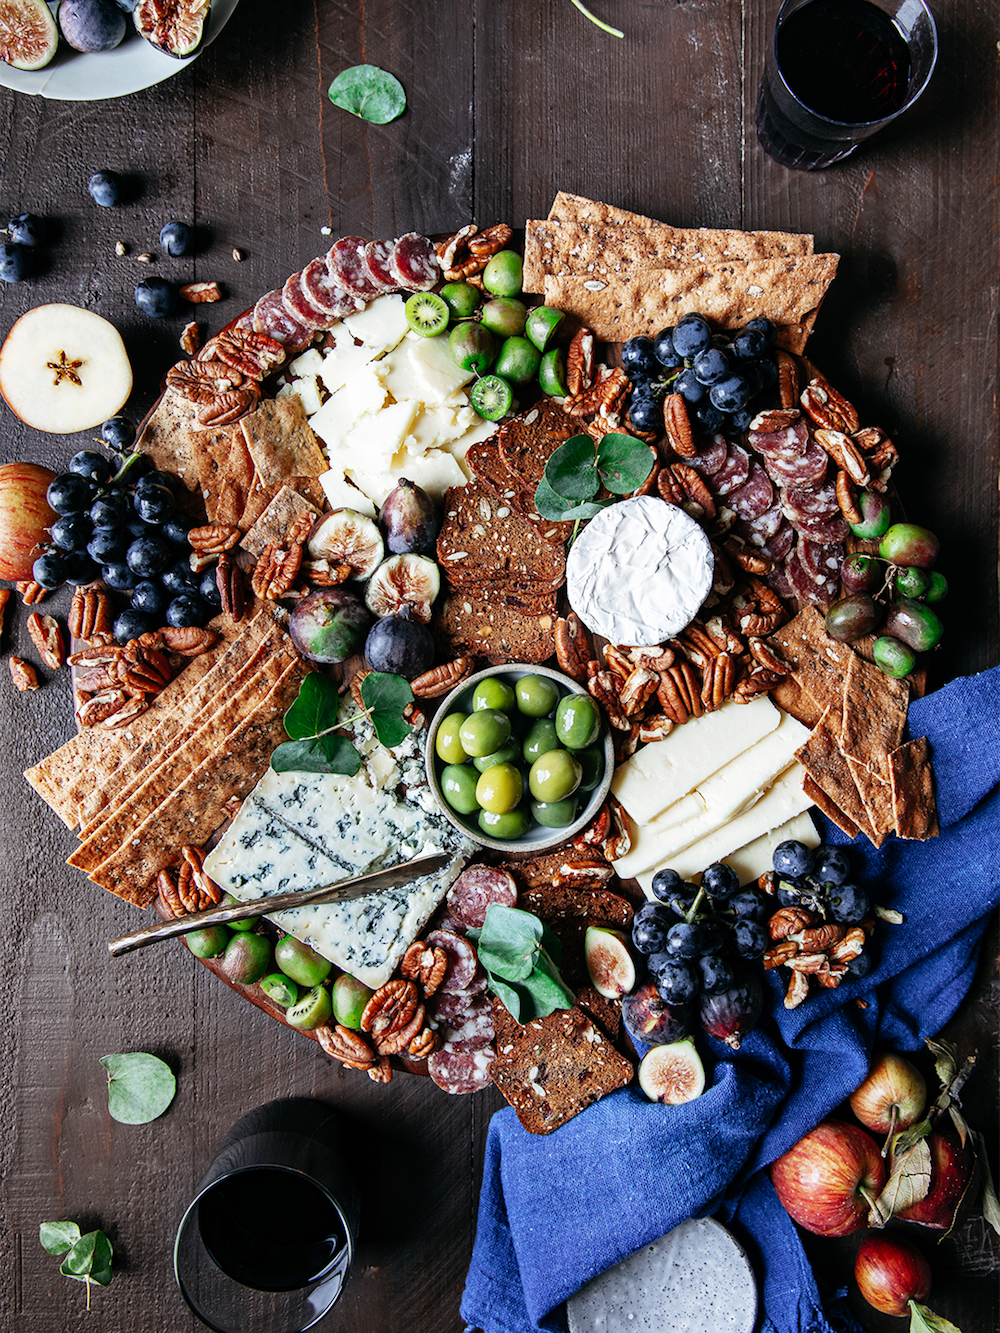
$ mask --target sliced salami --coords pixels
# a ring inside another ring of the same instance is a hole
[[[332,278],[336,284],[347,291],[363,298],[367,301],[382,293],[382,289],[376,285],[365,263],[365,251],[367,244],[363,237],[349,236],[338,239],[327,253],[326,259]]]
[[[751,461],[747,479],[742,485],[729,492],[726,498],[726,503],[740,518],[749,522],[759,517],[771,508],[775,493],[771,480],[762,466],[755,461]]]
[[[803,536],[823,545],[832,545],[844,542],[849,534],[849,527],[839,512],[829,517],[817,517],[788,515],[794,529]]]
[[[715,495],[726,496],[739,487],[748,479],[750,468],[750,459],[748,453],[739,444],[729,443],[726,461],[712,479],[710,488]]]
[[[682,460],[706,478],[713,478],[726,461],[728,450],[728,446],[725,437],[719,433],[710,438],[698,437],[699,452],[695,456]]]
[[[294,356],[305,350],[313,340],[315,332],[291,316],[285,307],[280,289],[266,294],[257,301],[253,313],[253,329],[257,332],[267,334],[281,344],[289,356]]]
[[[427,1004],[428,1011],[435,1022],[443,1026],[454,1027],[459,1025],[462,1017],[468,1010],[471,1003],[482,996],[470,996],[469,991],[453,992],[436,991]]]
[[[347,291],[336,283],[327,264],[326,257],[322,256],[311,261],[302,271],[300,283],[304,295],[314,308],[325,313],[335,320],[363,309],[365,304],[364,299]]]
[[[364,253],[364,262],[371,279],[383,293],[394,292],[398,286],[389,266],[393,250],[393,243],[385,240],[375,240],[366,245]]]
[[[253,331],[254,327],[254,307],[250,307],[229,324],[226,329]]]
[[[761,514],[749,521],[740,519],[733,524],[733,532],[756,547],[762,547],[776,535],[781,525],[785,521],[779,502],[775,502]]]
[[[410,291],[429,290],[438,281],[441,272],[436,252],[429,239],[414,232],[402,236],[395,241],[389,263],[390,272],[400,286]]]
[[[799,550],[796,546],[789,554],[784,563],[784,572],[797,598],[815,605],[827,605],[835,598],[839,585],[838,581],[827,581],[823,583],[817,583],[803,565],[799,555]]]
[[[782,459],[774,458],[766,460],[769,473],[779,485],[802,489],[816,489],[822,485],[828,467],[829,457],[815,439],[810,439],[804,453],[793,459]]]
[[[751,431],[748,436],[749,445],[768,461],[774,460],[791,461],[804,454],[809,442],[808,426],[803,418],[784,429],[772,432]]]
[[[492,904],[514,907],[517,900],[517,888],[512,876],[504,870],[484,865],[469,866],[460,874],[448,892],[446,900],[450,914],[468,929],[478,929],[483,926],[488,907]]]
[[[328,329],[334,321],[333,316],[315,307],[307,297],[301,285],[302,273],[298,272],[288,278],[282,289],[282,300],[286,310],[291,317],[307,327],[318,331]]]
[[[429,946],[442,948],[448,957],[448,966],[438,990],[444,992],[453,992],[464,991],[475,978],[478,960],[475,949],[472,944],[461,936],[445,930],[434,930],[425,937]]]
[[[796,535],[795,530],[789,522],[782,517],[775,534],[764,543],[761,549],[776,562],[782,562],[794,543]]]
[[[481,1090],[490,1084],[490,1068],[496,1054],[489,1048],[471,1051],[457,1051],[441,1048],[430,1055],[427,1062],[428,1072],[433,1081],[444,1091],[453,1095],[465,1095]]]
[[[782,505],[788,517],[794,521],[795,517],[827,519],[840,511],[834,486],[828,484],[817,489],[797,488],[789,487],[782,492]]]
[[[450,1050],[465,1051],[479,1050],[491,1044],[495,1035],[492,1002],[486,995],[479,995],[474,998],[463,1012],[456,1016],[454,1020],[442,1026],[441,1030],[442,1046]]]
[[[765,580],[769,587],[781,597],[790,600],[796,600],[795,591],[789,581],[782,562],[777,564],[770,574],[766,576]]]
[[[841,566],[844,556],[844,548],[842,544],[823,545],[803,537],[798,544],[797,551],[799,560],[805,571],[811,575],[817,584],[839,580]]]

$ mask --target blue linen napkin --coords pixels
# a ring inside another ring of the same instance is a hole
[[[928,737],[935,769],[941,836],[921,843],[890,838],[878,852],[863,837],[850,844],[858,880],[873,889],[872,900],[905,913],[905,925],[879,927],[874,966],[869,976],[817,994],[792,1012],[783,1009],[783,985],[769,974],[765,1017],[736,1053],[708,1038],[707,1091],[694,1102],[672,1109],[652,1104],[631,1086],[609,1096],[547,1137],[524,1132],[511,1108],[496,1113],[489,1130],[476,1240],[461,1309],[466,1323],[492,1333],[561,1332],[566,1329],[564,1301],[587,1281],[691,1216],[719,1213],[746,1245],[758,1277],[765,1333],[829,1333],[852,1324],[825,1307],[797,1234],[763,1169],[822,1119],[862,1081],[874,1046],[915,1050],[950,1019],[971,985],[983,933],[1000,898],[1000,672],[1000,668],[959,680],[909,707],[909,735]],[[823,840],[842,845],[850,841],[820,816]]]

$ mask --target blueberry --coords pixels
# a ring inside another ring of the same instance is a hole
[[[103,485],[109,482],[113,474],[113,468],[111,463],[104,455],[91,450],[83,450],[74,455],[70,460],[68,466],[70,472],[89,478],[99,485]]]
[[[123,526],[130,515],[131,508],[128,495],[123,489],[114,488],[97,497],[90,509],[90,516],[96,528],[124,530]]]
[[[732,351],[735,358],[741,361],[755,361],[762,356],[767,347],[767,342],[762,331],[756,328],[745,328],[732,338]]]
[[[162,534],[169,542],[185,547],[189,547],[188,533],[195,524],[186,515],[175,513],[162,525]]]
[[[763,926],[757,922],[745,918],[741,918],[735,923],[734,932],[735,942],[740,955],[745,958],[750,959],[761,956],[769,946],[770,940]]]
[[[101,427],[101,437],[105,444],[116,452],[121,453],[129,449],[136,439],[136,429],[133,423],[121,415],[116,415],[103,423]]]
[[[653,353],[660,365],[668,369],[674,369],[683,365],[683,358],[674,346],[673,338],[674,328],[666,328],[657,334],[653,342]]]
[[[698,404],[705,396],[705,389],[691,368],[686,368],[680,372],[674,382],[673,388],[675,392],[681,395],[688,404]]]
[[[670,1004],[680,1004],[694,998],[699,988],[699,981],[693,969],[681,960],[674,958],[667,961],[655,972],[650,968],[659,996]]]
[[[64,473],[55,477],[47,489],[47,502],[56,513],[61,515],[86,511],[91,507],[96,493],[96,488],[91,480],[76,473]]]
[[[745,407],[730,415],[729,420],[726,424],[727,431],[731,434],[742,434],[749,430],[755,414],[751,409]]]
[[[702,385],[709,386],[715,385],[730,375],[730,367],[728,359],[723,352],[714,347],[710,347],[697,355],[694,359],[692,368],[698,380]]]
[[[31,251],[27,247],[11,242],[5,242],[0,245],[0,281],[11,283],[20,283],[28,277],[31,269]]]
[[[713,405],[723,412],[733,413],[738,411],[745,406],[750,396],[750,388],[745,379],[737,375],[730,375],[714,383],[709,392],[710,399]]]
[[[708,994],[714,994],[728,989],[733,985],[734,975],[731,962],[721,953],[713,952],[701,956],[698,961],[703,990]]]
[[[112,589],[118,591],[129,591],[134,588],[138,581],[138,577],[123,560],[107,562],[102,568],[101,572],[104,582]]]
[[[789,840],[781,843],[775,848],[772,859],[773,868],[780,875],[794,877],[806,876],[812,873],[814,862],[814,852],[799,841]]]
[[[703,873],[701,884],[710,898],[714,900],[725,898],[734,893],[740,888],[739,877],[733,869],[721,862],[711,864]]]
[[[776,340],[777,332],[773,323],[765,317],[757,317],[749,321],[744,327],[745,330],[755,330],[760,332],[764,336],[765,342],[765,346],[770,347],[774,346]]]
[[[670,928],[666,936],[666,946],[668,951],[676,957],[681,958],[693,958],[697,956],[702,944],[702,929],[697,923],[679,922]]]
[[[658,371],[659,364],[654,354],[653,340],[648,337],[638,336],[630,339],[624,344],[621,355],[622,367],[631,376],[634,371],[651,375]]]
[[[135,303],[142,312],[152,318],[165,318],[173,315],[177,307],[178,298],[174,286],[164,279],[153,276],[135,286]]]
[[[176,596],[197,591],[199,576],[192,571],[189,562],[185,559],[176,562],[163,572],[160,580],[163,586],[171,595]]]
[[[124,644],[146,633],[154,630],[159,627],[156,618],[129,607],[120,613],[113,623],[113,631],[115,638],[119,644]]]
[[[184,593],[172,599],[167,607],[165,619],[168,626],[179,628],[186,627],[201,627],[210,616],[210,610],[199,596],[193,593]]]
[[[45,589],[54,589],[60,587],[65,581],[65,574],[66,568],[64,554],[58,551],[44,553],[35,560],[32,567],[32,578]]]
[[[84,513],[75,513],[61,517],[51,525],[50,534],[52,542],[62,551],[72,551],[85,548],[92,535],[92,525],[89,515]]]
[[[65,554],[65,581],[74,585],[80,585],[92,582],[98,578],[100,573],[99,566],[85,550],[75,550]]]
[[[693,357],[708,347],[711,342],[711,330],[703,316],[693,313],[683,317],[673,331],[673,346],[683,358]]]
[[[88,554],[100,565],[106,565],[124,560],[126,545],[124,533],[106,527],[97,529],[87,545]]]
[[[93,201],[101,207],[114,207],[123,201],[125,194],[124,182],[120,176],[113,172],[105,170],[93,174],[88,181],[88,190]]]
[[[212,610],[213,614],[221,610],[222,601],[215,572],[212,568],[204,572],[198,584],[198,593],[205,602]]]
[[[705,399],[694,405],[692,416],[695,427],[701,432],[707,434],[714,434],[723,429],[727,422],[726,414],[715,406],[710,400]]]
[[[155,577],[165,568],[170,558],[170,552],[166,543],[157,537],[147,535],[132,542],[126,551],[126,562],[131,570],[142,579]]]
[[[871,971],[872,965],[872,960],[870,954],[863,953],[848,962],[846,975],[861,978],[867,975]]]
[[[830,916],[836,923],[849,925],[859,923],[867,914],[869,907],[869,896],[863,889],[848,883],[833,887],[828,896],[828,901]]]
[[[684,882],[678,872],[674,869],[664,868],[656,872],[652,879],[651,888],[655,898],[661,902],[668,903],[674,898],[682,896],[681,891],[684,887]]]
[[[167,605],[167,597],[160,584],[151,580],[140,580],[132,591],[131,605],[134,610],[160,618]]]
[[[181,257],[187,255],[192,250],[194,239],[194,230],[188,224],[178,221],[170,221],[163,226],[159,234],[160,243],[168,256],[173,257]]]
[[[634,398],[629,408],[628,416],[631,423],[637,430],[661,433],[663,426],[663,413],[661,404],[654,398],[643,396]]]
[[[176,507],[176,503],[172,492],[163,486],[156,485],[144,488],[141,492],[137,489],[134,496],[134,506],[141,519],[146,523],[159,524],[171,517]]]
[[[21,246],[33,248],[43,244],[48,234],[48,226],[45,219],[30,213],[26,213],[10,218],[7,224],[7,229],[12,241]]]
[[[813,877],[822,884],[840,886],[846,881],[850,872],[850,858],[843,848],[823,845],[816,850]]]
[[[733,895],[729,900],[729,906],[738,919],[745,919],[758,923],[763,922],[768,915],[768,910],[761,896],[753,890],[745,890]]]

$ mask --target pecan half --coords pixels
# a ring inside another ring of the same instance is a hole
[[[576,398],[591,387],[594,377],[594,336],[591,330],[581,327],[574,336],[567,351],[566,372],[567,393],[570,398]]]
[[[201,335],[197,321],[190,321],[185,326],[178,340],[181,348],[188,356],[192,356],[199,350]]]
[[[238,543],[242,535],[240,529],[234,525],[216,523],[194,528],[189,531],[188,540],[192,550],[200,554],[217,555],[231,551]]]
[[[706,712],[714,711],[720,707],[732,692],[735,685],[736,675],[736,664],[728,653],[721,653],[716,657],[712,658],[705,666],[700,697],[701,702]]]
[[[296,544],[286,550],[277,543],[271,543],[266,546],[257,563],[252,578],[253,593],[261,599],[278,600],[292,588],[302,562],[302,545]]]
[[[864,519],[858,506],[856,493],[853,482],[846,471],[840,470],[837,475],[836,482],[836,496],[841,513],[846,521],[850,524],[860,524]]]
[[[33,665],[16,656],[9,657],[9,668],[13,684],[20,693],[37,690],[40,686],[37,672]]]
[[[695,457],[698,451],[695,443],[686,401],[680,394],[672,393],[665,397],[663,405],[664,422],[667,440],[674,453],[683,458]]]
[[[784,1001],[784,1008],[789,1009],[797,1008],[807,997],[809,990],[809,980],[807,974],[799,972],[793,972],[790,979]]]
[[[789,410],[799,407],[799,399],[801,391],[801,374],[798,363],[792,355],[782,349],[776,349],[775,360],[778,371],[778,389],[779,401],[782,409]]]
[[[554,637],[557,662],[561,670],[579,683],[585,683],[587,678],[586,663],[592,657],[593,649],[588,633],[576,613],[571,610],[566,617],[557,619],[554,629]]]
[[[435,246],[440,266],[445,271],[450,270],[455,263],[457,254],[465,247],[465,243],[469,237],[475,234],[477,229],[473,222],[460,229],[445,240]]]
[[[27,618],[27,630],[44,664],[52,670],[57,670],[64,664],[66,652],[65,636],[59,624],[53,616],[34,612]]]
[[[371,668],[361,668],[355,673],[350,682],[349,688],[352,698],[359,709],[365,708],[366,706],[361,693],[361,686],[363,681],[371,672]]]
[[[620,678],[610,671],[599,671],[587,681],[588,691],[603,707],[610,723],[616,730],[629,731],[631,725],[619,702],[616,683]]]
[[[676,638],[685,653],[701,667],[725,650],[723,644],[717,641],[711,633],[696,622],[692,622]]]
[[[865,930],[859,926],[851,928],[846,934],[843,939],[834,944],[828,951],[831,962],[848,963],[858,956],[863,952],[865,943]]]
[[[160,631],[165,648],[171,652],[183,657],[192,658],[201,655],[212,647],[216,640],[218,634],[210,629],[194,627],[173,627],[167,626]]]
[[[232,367],[248,379],[259,381],[284,362],[286,355],[282,344],[268,335],[245,329],[229,329],[210,339],[198,356],[198,360],[214,360]]]
[[[383,1031],[373,1031],[372,1040],[376,1050],[380,1056],[389,1056],[398,1054],[407,1048],[412,1040],[416,1038],[424,1027],[426,1012],[423,1004],[419,1004],[412,1018],[406,1025],[398,1029],[387,1029]]]
[[[671,467],[665,466],[658,472],[656,485],[659,496],[667,503],[680,507],[684,503],[685,494],[673,472]]]
[[[818,427],[850,434],[858,429],[860,424],[857,412],[851,403],[825,380],[815,375],[807,384],[800,397],[801,404],[806,413]]]
[[[670,470],[689,504],[683,507],[695,506],[698,512],[691,517],[703,517],[711,522],[716,518],[717,511],[715,501],[703,477],[693,467],[681,462],[676,462],[670,465]]]
[[[148,709],[148,703],[144,695],[138,695],[127,699],[117,710],[103,720],[100,724],[109,729],[115,729],[128,725]]]
[[[825,953],[809,953],[801,952],[786,961],[785,966],[795,972],[810,974],[816,974],[829,967]]]
[[[198,406],[196,413],[196,421],[205,429],[234,423],[254,408],[260,396],[259,390],[254,386],[247,385],[240,389],[217,395],[209,401]]]
[[[609,669],[617,675],[622,683],[631,675],[635,665],[625,650],[608,642],[601,650]]]
[[[612,830],[612,816],[608,804],[601,806],[591,824],[573,839],[573,844],[578,850],[586,852],[592,846],[601,847]]]
[[[110,598],[102,590],[92,587],[78,587],[73,594],[68,619],[68,628],[72,637],[87,642],[93,641],[96,636],[110,634],[112,630],[112,610]]]
[[[662,716],[666,717],[673,724],[682,725],[688,721],[690,715],[685,696],[670,669],[660,673],[660,680],[656,692],[658,701],[662,710]]]
[[[847,935],[847,927],[836,923],[829,922],[802,931],[801,947],[807,951],[825,953],[835,944],[839,943]]]
[[[376,1063],[367,1069],[368,1076],[373,1082],[380,1083],[387,1083],[391,1081],[393,1076],[393,1070],[388,1056],[379,1056]]]
[[[659,673],[645,666],[636,666],[623,684],[619,697],[619,703],[626,717],[630,719],[638,718],[644,711],[649,700],[655,695],[659,682]]]
[[[629,383],[627,375],[619,367],[608,370],[602,370],[594,383],[577,396],[570,395],[564,404],[564,409],[570,416],[579,417],[595,415],[609,417],[616,412],[621,405],[627,392]]]
[[[774,564],[773,560],[762,551],[749,547],[739,537],[731,536],[725,540],[724,548],[731,559],[743,572],[758,575],[767,575],[773,570]]]
[[[765,952],[762,959],[765,970],[772,970],[777,967],[786,964],[788,960],[795,956],[799,950],[799,946],[796,941],[788,939],[782,941]]]
[[[643,744],[664,739],[669,735],[675,725],[673,720],[664,713],[654,713],[641,720],[639,724],[639,739]]]
[[[511,239],[513,234],[512,228],[507,223],[498,223],[486,229],[473,233],[466,242],[469,252],[475,256],[489,258],[504,248]]]
[[[661,679],[666,676],[673,680],[690,716],[700,717],[704,711],[701,704],[701,683],[694,665],[685,659],[681,659],[661,674]]]
[[[448,663],[432,668],[412,681],[411,688],[415,698],[436,698],[448,693],[454,686],[471,674],[474,663],[473,656],[461,656]]]
[[[553,885],[557,887],[568,884],[588,884],[597,885],[606,883],[614,874],[613,868],[604,860],[595,858],[562,864],[552,878]]]
[[[788,906],[778,909],[769,920],[768,927],[771,939],[775,941],[782,940],[807,928],[818,924],[819,918],[814,912],[799,906]]]
[[[765,410],[759,413],[751,420],[750,430],[763,433],[770,433],[785,429],[801,418],[803,412],[797,407]]]
[[[208,360],[203,357],[195,360],[177,362],[166,372],[165,385],[193,403],[206,403],[216,396],[224,394],[244,386],[244,377],[241,372],[221,361]]]
[[[129,641],[122,654],[115,662],[109,673],[131,694],[151,694],[159,692],[169,681],[172,675],[170,664],[164,653],[154,648],[145,647],[137,639]]]
[[[839,431],[820,428],[813,432],[815,439],[833,460],[837,467],[848,474],[852,481],[859,485],[865,486],[870,479],[868,464],[857,445],[846,435]]]
[[[400,971],[404,979],[418,982],[426,998],[431,997],[438,989],[447,969],[448,959],[446,953],[441,948],[428,946],[424,941],[417,940],[405,952],[400,964]]]
[[[83,703],[76,713],[78,724],[83,727],[98,725],[113,717],[127,701],[128,697],[123,689],[109,689],[97,693]]]
[[[316,1030],[316,1037],[323,1050],[330,1056],[343,1062],[347,1067],[366,1070],[376,1064],[376,1056],[364,1038],[358,1033],[340,1024],[332,1026],[322,1026]]]
[[[159,872],[156,881],[160,901],[168,916],[178,919],[187,914],[186,909],[178,894],[176,875],[166,868]]]
[[[24,605],[35,605],[44,599],[48,594],[48,590],[42,587],[36,580],[25,580],[14,583]]]
[[[204,870],[205,853],[202,849],[194,846],[184,846],[181,850],[182,859],[177,874],[177,887],[178,895],[187,912],[192,912],[204,910],[221,902],[223,894],[221,889]]]
[[[415,1059],[425,1059],[437,1048],[438,1042],[437,1034],[431,1029],[425,1027],[412,1039],[407,1048],[407,1054]]]
[[[411,1021],[419,1005],[419,996],[416,985],[412,981],[394,978],[376,990],[367,1003],[361,1017],[361,1029],[372,1033],[373,1038],[389,1037],[403,1030]]]
[[[732,696],[735,702],[742,704],[749,703],[754,698],[769,691],[783,679],[784,675],[780,676],[762,668],[749,672],[737,685]]]
[[[785,677],[788,673],[788,667],[776,648],[767,641],[758,637],[751,637],[748,642],[750,652],[757,662],[776,677]]]
[[[223,611],[229,615],[234,622],[240,622],[246,613],[246,596],[243,575],[239,567],[228,553],[224,553],[220,556],[216,569],[216,583],[219,593]]]
[[[222,293],[217,281],[197,282],[183,285],[179,288],[178,293],[181,299],[193,304],[214,303],[222,299]]]

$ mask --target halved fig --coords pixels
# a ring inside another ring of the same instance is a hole
[[[351,568],[351,580],[365,580],[373,574],[384,558],[385,550],[381,534],[375,522],[354,510],[343,508],[322,517],[313,529],[306,545],[312,560],[326,560],[332,565],[346,565]]]
[[[134,24],[140,35],[158,49],[175,58],[186,59],[197,51],[203,41],[212,0],[139,0],[133,11]]]
[[[670,1105],[678,1105],[694,1100],[705,1090],[705,1073],[703,1064],[691,1040],[683,1040],[676,1043],[652,1047],[642,1059],[638,1069],[638,1085],[649,1099]]]
[[[432,605],[440,590],[440,571],[435,561],[417,554],[399,554],[386,559],[375,571],[369,582],[365,598],[369,610],[378,617],[399,615],[404,607],[408,607],[412,618],[424,624],[430,623]]]
[[[58,29],[52,14],[44,0],[0,0],[0,58],[13,67],[27,72],[42,68],[52,60],[58,45]]]
[[[611,999],[616,999],[629,993],[636,984],[636,972],[634,962],[625,936],[622,932],[601,927],[591,926],[586,929],[584,944],[585,959],[591,983],[602,996]]]

